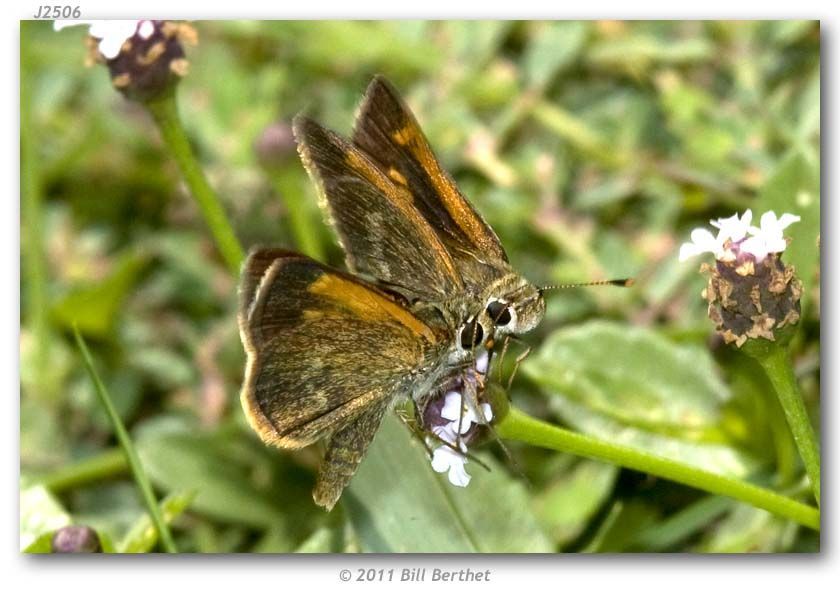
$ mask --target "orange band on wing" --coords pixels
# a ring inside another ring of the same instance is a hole
[[[436,336],[432,329],[416,318],[409,312],[388,298],[365,287],[333,274],[325,273],[308,286],[308,291],[315,295],[321,296],[348,308],[359,318],[370,321],[397,321],[415,334],[424,338],[430,343],[436,342]]]

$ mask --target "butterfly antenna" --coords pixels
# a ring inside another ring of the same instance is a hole
[[[581,287],[596,286],[605,286],[628,287],[634,286],[635,278],[625,278],[623,279],[600,280],[589,282],[584,282],[543,286],[538,289],[541,291],[554,290]]]

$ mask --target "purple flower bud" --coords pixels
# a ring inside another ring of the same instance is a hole
[[[101,552],[101,545],[98,535],[95,530],[88,526],[76,525],[72,525],[61,528],[54,533],[51,544],[53,553],[96,553]]]

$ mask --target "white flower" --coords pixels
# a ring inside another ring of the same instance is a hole
[[[741,250],[750,253],[760,262],[770,253],[779,253],[785,250],[787,243],[783,235],[783,230],[793,223],[801,221],[800,217],[786,212],[778,220],[773,210],[763,214],[760,220],[760,228],[752,226],[749,229],[752,236],[741,245]]]
[[[433,469],[440,473],[448,472],[449,481],[454,485],[461,487],[466,487],[472,478],[466,471],[465,466],[468,461],[466,454],[467,448],[461,436],[468,431],[474,423],[483,424],[489,423],[493,417],[493,412],[489,403],[479,403],[479,408],[483,416],[483,420],[479,420],[479,413],[468,403],[463,402],[461,393],[451,390],[444,395],[444,405],[441,409],[440,416],[448,422],[446,424],[433,426],[432,431],[444,443],[434,450],[431,460]],[[457,452],[456,447],[462,451]]]
[[[462,402],[461,394],[453,390],[446,393],[444,400],[444,405],[440,413],[443,418],[453,422],[453,430],[457,428],[460,421],[460,433],[462,434],[467,432],[473,423],[484,424],[489,423],[493,415],[491,406],[487,403],[480,403],[480,408],[483,414],[483,421],[479,416],[472,403],[466,402]]]
[[[448,472],[449,481],[454,485],[460,487],[466,487],[469,483],[472,477],[465,471],[465,465],[467,461],[466,456],[445,445],[442,445],[434,450],[432,461],[432,467],[436,472],[441,473]],[[465,453],[466,449],[464,446],[463,450]]]
[[[154,23],[149,20],[55,20],[54,25],[54,30],[58,31],[67,27],[79,25],[89,25],[89,35],[100,40],[98,47],[100,53],[108,60],[116,58],[119,54],[124,42],[136,34],[145,39],[151,37],[155,30]]]
[[[681,245],[678,259],[682,261],[710,251],[716,259],[731,258],[732,254],[726,255],[729,249],[734,250],[738,256],[747,252],[757,261],[762,261],[769,253],[781,253],[786,247],[786,242],[782,234],[783,229],[795,222],[799,221],[800,217],[785,212],[779,220],[772,210],[761,216],[761,227],[751,226],[752,211],[747,209],[741,217],[736,214],[728,218],[709,221],[719,230],[716,236],[706,229],[700,228],[694,229],[691,234],[691,241]]]

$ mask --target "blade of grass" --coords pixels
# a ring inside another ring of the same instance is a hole
[[[177,549],[170,531],[160,511],[158,503],[147,476],[129,435],[116,411],[107,391],[96,371],[89,351],[78,329],[74,326],[74,334],[76,342],[84,361],[86,369],[94,384],[99,398],[109,417],[130,469],[146,504],[152,521],[157,529],[163,548],[170,553],[177,553]]]
[[[88,457],[62,467],[54,471],[35,477],[35,483],[43,485],[52,492],[56,493],[83,486],[90,483],[125,473],[129,469],[123,451],[119,449],[110,449],[99,454]]]

